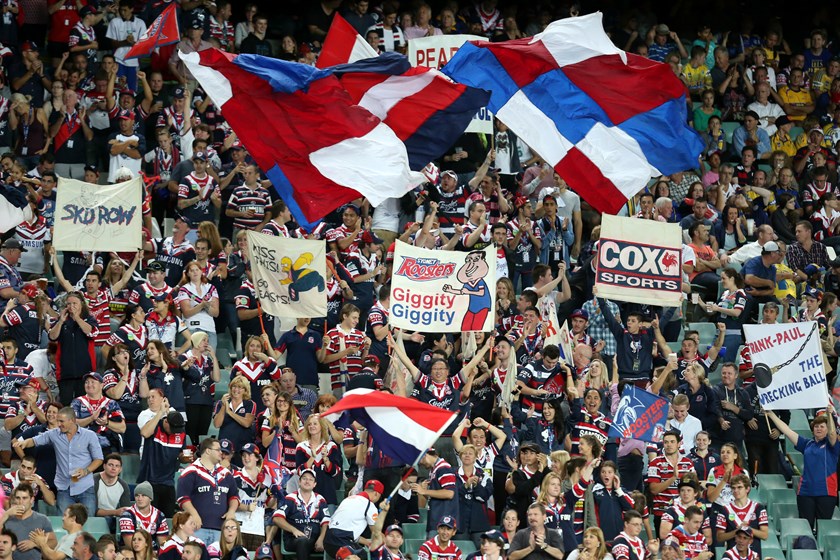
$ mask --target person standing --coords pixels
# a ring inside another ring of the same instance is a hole
[[[59,411],[58,428],[50,430],[24,440],[18,439],[13,442],[13,448],[24,450],[28,448],[50,445],[55,449],[57,462],[56,475],[57,500],[59,510],[63,511],[72,503],[81,503],[90,511],[96,511],[96,498],[92,473],[102,465],[103,461],[102,449],[97,435],[94,431],[80,429],[73,408],[66,407]]]
[[[196,537],[205,542],[215,543],[220,539],[223,520],[233,520],[239,504],[238,490],[232,472],[221,465],[221,444],[216,438],[208,437],[203,440],[199,448],[199,458],[185,469],[178,479],[177,500],[179,506],[197,520],[201,528],[195,532]]]

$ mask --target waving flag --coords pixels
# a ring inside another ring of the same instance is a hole
[[[695,168],[703,146],[700,136],[687,125],[685,87],[668,66],[618,50],[603,31],[601,13],[555,21],[535,37],[498,43],[470,42],[461,47],[442,71],[460,83],[492,91],[488,108],[527,144],[543,157],[570,186],[597,210],[613,214],[654,176]]]
[[[0,185],[0,233],[6,233],[25,221],[33,219],[33,213],[27,200],[25,191],[6,185]]]
[[[377,448],[397,463],[412,465],[433,445],[440,435],[456,416],[455,412],[434,407],[416,400],[368,389],[356,389],[347,392],[336,404],[323,414],[337,418],[339,413],[347,411],[353,421],[357,422],[367,429]]]
[[[406,56],[391,52],[356,62],[332,67],[333,71],[354,102],[366,108],[391,128],[406,147],[411,167],[414,171],[420,171],[432,161],[442,156],[457,140],[467,127],[478,110],[488,104],[489,92],[455,83],[439,71],[422,67],[412,67]]]
[[[411,171],[405,146],[390,128],[368,110],[355,104],[330,70],[319,70],[309,66],[256,55],[232,55],[216,49],[208,49],[198,53],[180,54],[189,69],[222,112],[226,119],[285,202],[300,225],[307,226],[348,201],[364,195],[375,207],[387,198],[398,198],[425,180],[421,173]]]
[[[176,8],[177,4],[173,2],[159,15],[129,50],[125,55],[125,59],[135,58],[149,55],[159,47],[177,43],[180,39],[180,35],[177,18]]]
[[[660,442],[664,434],[669,406],[667,399],[643,390],[628,384],[624,389],[611,426],[609,430],[608,437],[630,438],[655,443]]]
[[[326,68],[340,64],[348,63],[368,58],[375,57],[379,54],[340,14],[336,13],[324,41],[323,47],[316,63],[316,68]]]

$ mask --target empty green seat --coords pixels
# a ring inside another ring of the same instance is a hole
[[[818,550],[788,550],[787,560],[822,560],[822,556]]]
[[[780,541],[784,550],[790,551],[793,541],[797,536],[804,535],[813,536],[810,525],[806,520],[798,518],[785,518],[780,527]]]

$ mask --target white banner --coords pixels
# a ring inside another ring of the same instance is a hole
[[[397,327],[422,332],[453,332],[488,331],[493,330],[496,282],[496,255],[493,246],[483,250],[467,252],[422,249],[396,240],[391,290],[389,323]]]
[[[142,207],[143,185],[141,176],[126,182],[109,185],[100,185],[59,177],[54,220],[53,245],[57,250],[78,251],[132,252],[142,248]]]
[[[744,325],[745,340],[750,350],[752,365],[765,364],[773,372],[771,384],[763,389],[759,383],[758,392],[761,406],[767,410],[788,409],[806,409],[822,407],[828,404],[828,394],[818,326],[817,322],[800,322],[800,323]]]
[[[604,214],[602,220],[595,284],[600,298],[660,306],[675,307],[681,305],[682,297],[682,233],[679,225],[655,221],[613,216]]]
[[[271,236],[248,230],[247,235],[253,284],[263,311],[275,316],[294,318],[327,316],[326,274],[326,246],[323,241],[294,239]]]
[[[410,64],[415,67],[420,66],[437,69],[442,68],[460,48],[466,41],[486,41],[485,37],[465,34],[461,35],[445,35],[417,38],[408,41],[408,56]],[[471,121],[465,132],[476,133],[493,133],[493,114],[485,108],[482,108]]]

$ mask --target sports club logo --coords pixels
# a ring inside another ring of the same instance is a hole
[[[405,277],[411,280],[419,282],[431,281],[448,278],[452,275],[456,268],[456,263],[449,262],[443,263],[439,258],[419,258],[407,256],[401,256],[402,262],[397,270],[394,274]]]

